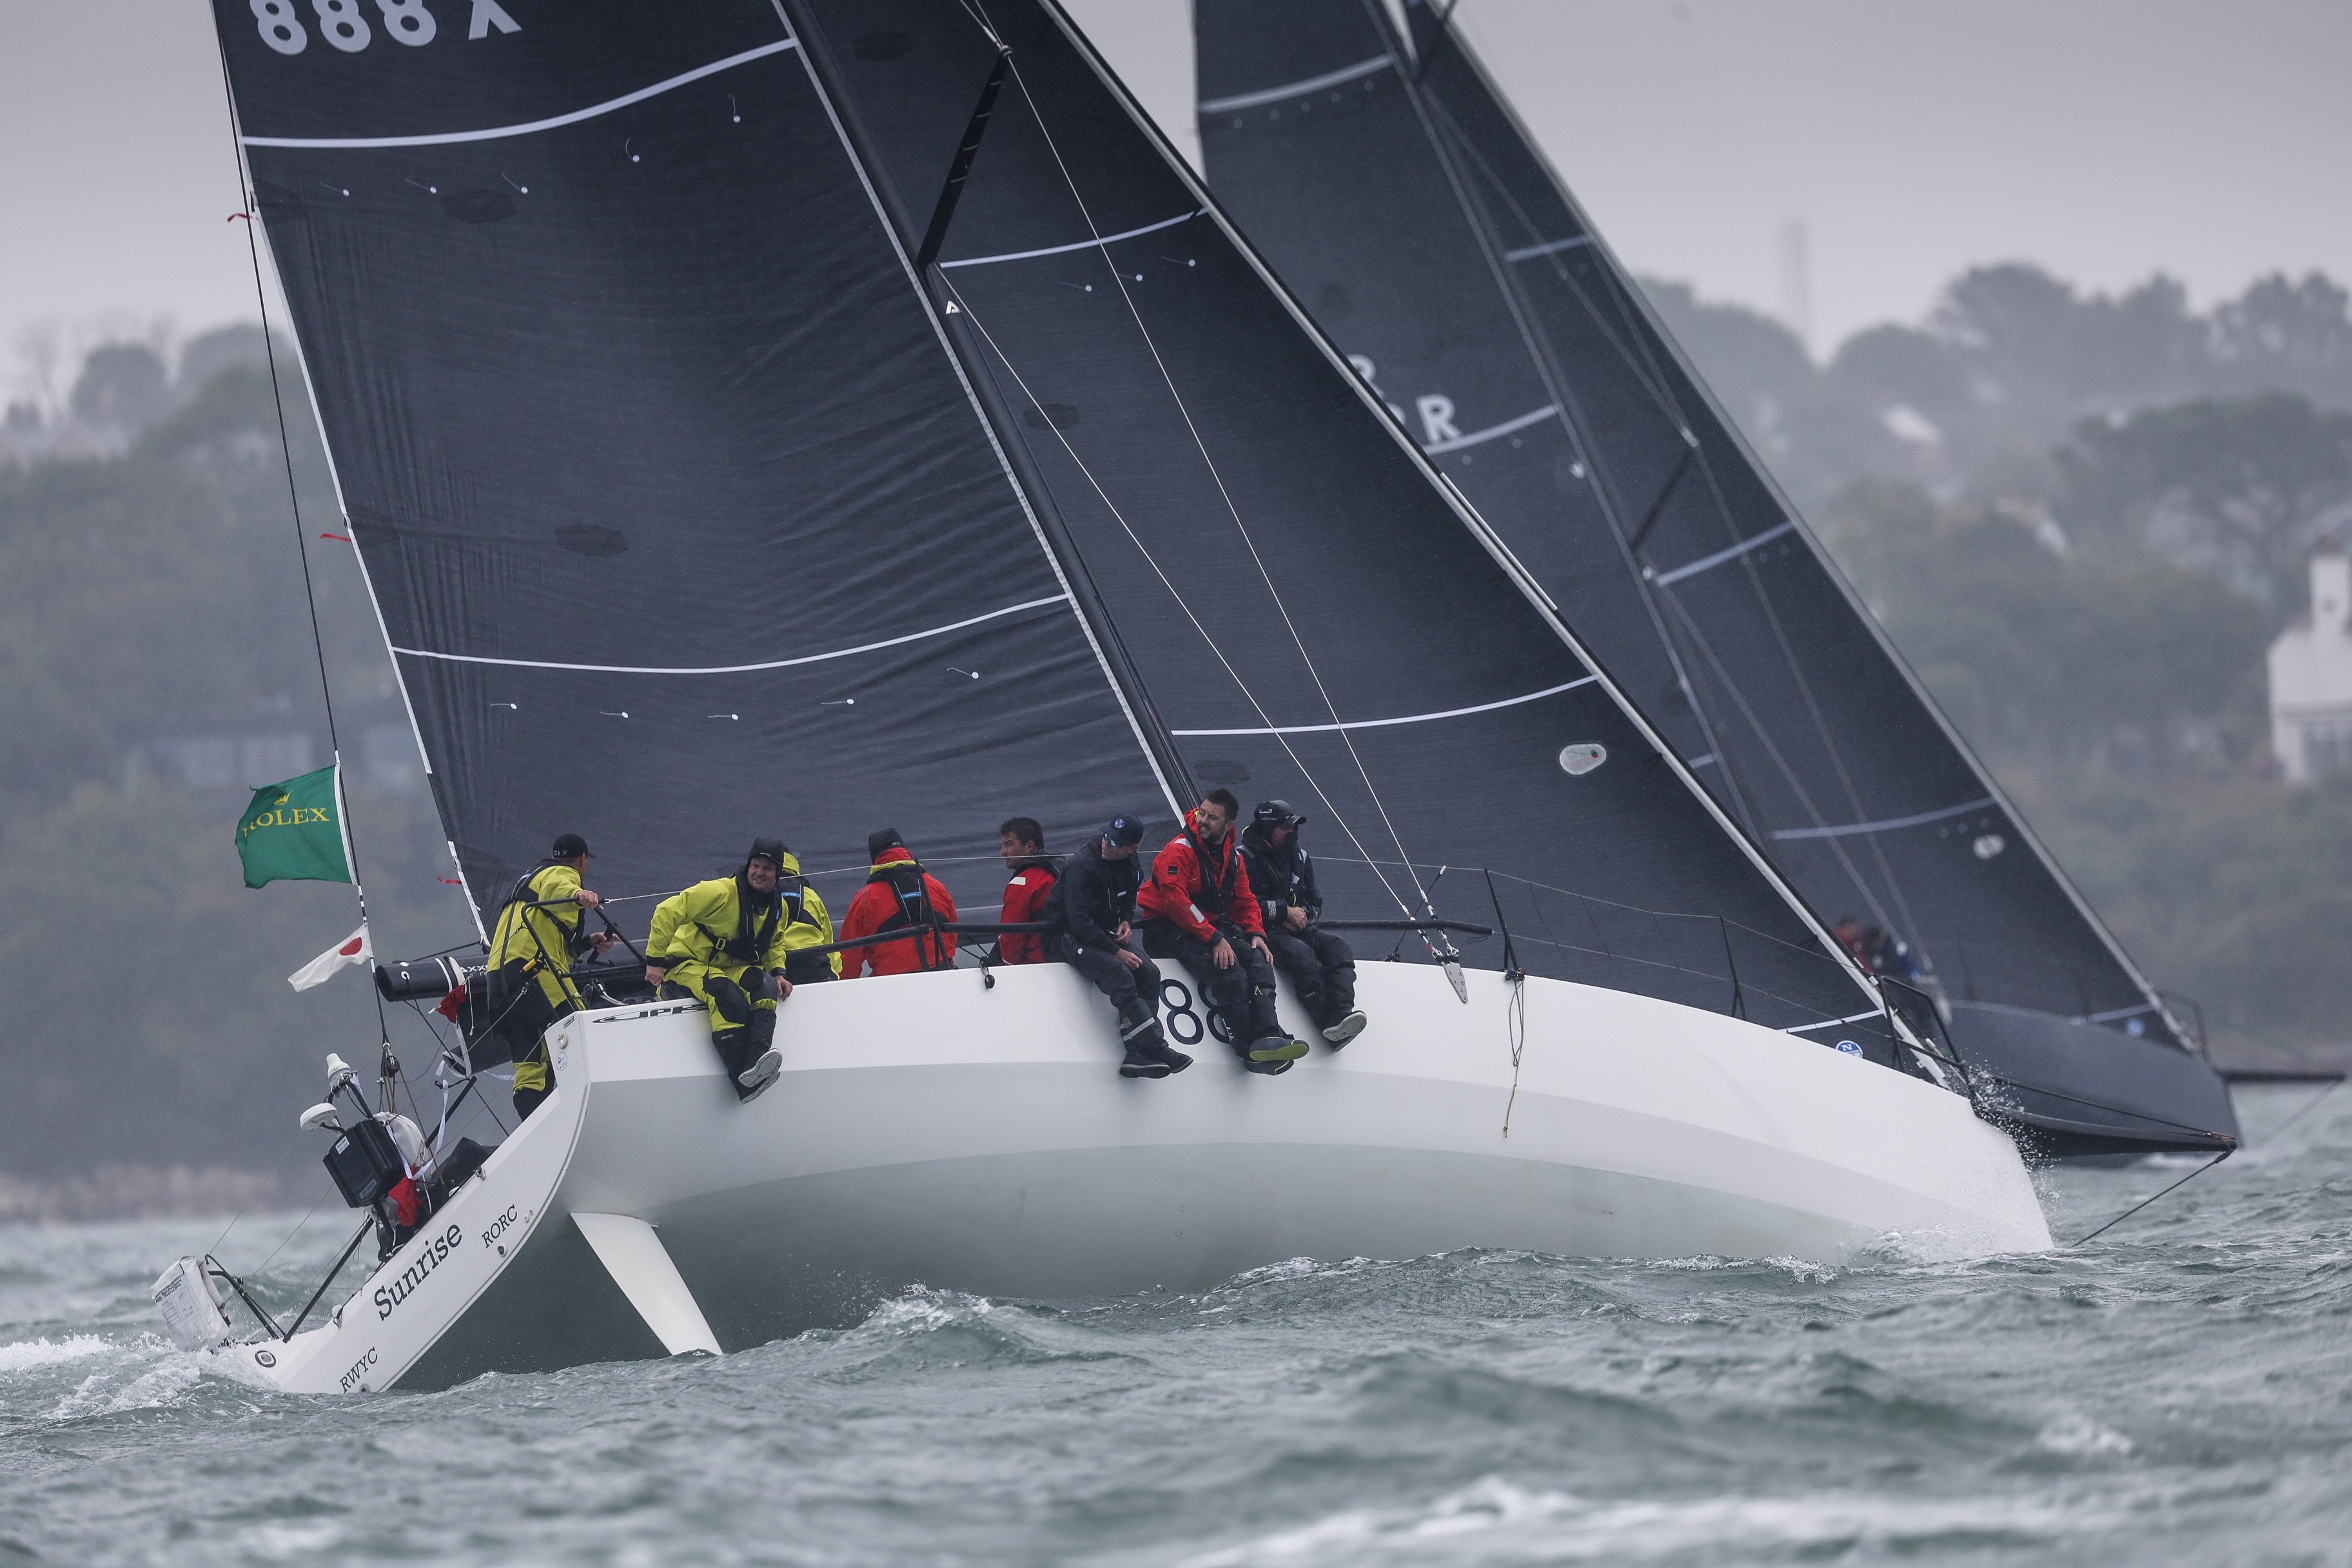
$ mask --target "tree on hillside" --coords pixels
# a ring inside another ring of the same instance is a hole
[[[2085,419],[2058,458],[2068,498],[2068,523],[2077,535],[2125,552],[2144,546],[2179,564],[2211,573],[2267,605],[2298,603],[2305,559],[2323,531],[2340,525],[2340,510],[2352,501],[2352,414],[2317,410],[2298,395],[2275,394],[2241,400],[2201,400],[2139,412],[2124,419]]]
[[[2246,393],[2271,390],[2296,390],[2322,403],[2352,404],[2352,293],[2315,271],[2292,283],[2283,273],[2252,283],[2240,299],[2217,305],[2209,321],[2207,348],[2214,368],[2215,389]]]

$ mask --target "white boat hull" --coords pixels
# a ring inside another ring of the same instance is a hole
[[[971,969],[802,989],[782,1010],[782,1079],[747,1108],[724,1081],[699,1008],[658,1004],[573,1016],[551,1034],[558,1089],[425,1232],[384,1264],[326,1328],[268,1348],[281,1385],[323,1392],[446,1384],[488,1370],[531,1370],[712,1342],[730,1350],[860,1314],[879,1296],[917,1281],[992,1295],[1053,1299],[1206,1287],[1245,1268],[1290,1258],[1406,1257],[1475,1246],[1601,1257],[1782,1256],[1834,1264],[1894,1237],[1914,1257],[2043,1250],[2051,1237],[2017,1148],[1955,1095],[1801,1037],[1622,993],[1530,979],[1515,1098],[1506,982],[1472,972],[1466,1005],[1434,968],[1370,963],[1358,980],[1373,1026],[1342,1053],[1321,1048],[1278,1079],[1248,1074],[1213,1038],[1200,1042],[1196,1067],[1165,1081],[1119,1079],[1108,1006],[1062,966],[998,970],[992,989]],[[658,1238],[589,1245],[643,1220]],[[457,1235],[421,1276],[416,1248]]]

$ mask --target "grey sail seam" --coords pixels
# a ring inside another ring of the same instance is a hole
[[[1577,236],[1566,238],[1540,243],[1509,250],[1505,253],[1505,260],[1515,263],[1533,259],[1591,244],[1591,236]]]
[[[1495,426],[1433,444],[1423,448],[1429,455],[1435,456],[1482,444],[1534,426],[1559,414],[1558,405],[1548,405],[1543,407]]]
[[[1530,693],[1476,705],[1413,715],[1330,723],[1246,728],[1173,730],[1172,734],[1192,737],[1297,734],[1396,726],[1439,721],[1499,710],[1532,702],[1595,683],[1598,679],[1591,675]]]
[[[1931,823],[1996,806],[1998,802],[1989,795],[1958,805],[1901,817],[1850,824],[1772,831],[1770,837],[1776,840],[1811,840],[1891,831]]]
[[[559,128],[608,114],[740,65],[797,47],[797,41],[790,38],[742,52],[604,102],[562,115],[510,125],[473,131],[372,138],[299,138],[247,136],[241,139],[248,146],[302,149],[381,149],[448,144],[509,138]]]
[[[1390,55],[1384,54],[1338,69],[1273,88],[1198,102],[1197,110],[1202,113],[1223,113],[1278,102],[1369,76],[1392,64]]]
[[[393,646],[395,654],[452,662],[599,673],[650,675],[721,675],[777,669],[845,658],[934,637],[1007,616],[1069,602],[1068,593],[1026,601],[946,625],[842,649],[782,659],[721,667],[633,667],[518,659],[454,654]]]
[[[1785,521],[1780,525],[1680,567],[1656,575],[1654,581],[1661,586],[1669,585],[1737,558],[1758,547],[1793,531],[1796,526],[1793,521]]]
[[[1192,212],[1115,234],[1036,249],[940,262],[941,270],[1041,258],[1093,248],[1174,226],[1202,216],[1204,209],[1196,209]]]

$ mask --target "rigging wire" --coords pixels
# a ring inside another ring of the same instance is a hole
[[[1341,721],[1320,672],[1308,650],[1205,441],[1126,284],[1101,241],[1101,233],[1032,93],[1017,61],[1010,71],[1074,200],[1100,256],[1181,417],[1196,448],[1328,712],[1336,724]],[[1402,838],[1348,731],[1341,727],[1339,733],[1384,826],[1402,854]],[[1408,863],[1408,869],[1425,907],[1429,897]]]
[[[1614,305],[1631,342],[1625,340],[1560,256],[1546,258],[1553,275],[1581,302],[1589,318],[1662,414],[1687,433],[1691,425],[1644,340],[1630,320],[1623,320],[1625,302],[1615,299]],[[1749,565],[1748,579],[1828,759],[1858,818],[1869,816],[1827,724],[1816,695],[1797,658],[1780,613]],[[1538,241],[1550,237],[1534,219],[1445,105],[1433,101],[1427,104],[1433,119],[1443,121],[1449,141],[1471,163],[1529,237]],[[1874,840],[1869,847],[1887,891],[1900,908],[1901,929],[1916,931],[1918,923],[1882,845]],[[1731,510],[1703,446],[1694,450],[1719,520],[1736,534]],[[1839,858],[1857,889],[1884,923],[1897,923],[1878,903],[1876,892],[1842,852]],[[1821,826],[1828,826],[1785,760],[1766,739],[1774,763]],[[1721,665],[1709,655],[1717,675],[1762,739],[1763,731]],[[1689,615],[1673,595],[1665,595],[1685,624]]]
[[[1346,816],[1318,781],[1250,686],[1213,638],[1143,540],[1059,427],[1047,420],[1066,454],[1110,513],[1238,689],[1331,815],[1402,912],[1410,916],[1413,911],[1374,859]],[[1043,414],[1043,405],[950,279],[941,273],[943,286],[1034,407]],[[1418,890],[1420,881],[1415,874],[1413,879]],[[1410,861],[1403,863],[1411,875]],[[1405,853],[1400,842],[1399,854]]]
[[[2234,1148],[2222,1152],[2208,1162],[2069,1245],[2068,1249],[2083,1246],[2199,1176],[2206,1173],[2236,1152]]]
[[[343,788],[339,734],[307,547],[268,308],[258,257],[257,198],[246,177],[247,171],[237,136],[237,119],[225,43],[215,37],[234,158],[246,209],[226,221],[245,220],[249,260],[260,315],[292,521],[295,531],[323,707],[329,731],[340,824],[363,932],[368,925],[368,911],[348,798]],[[371,984],[378,1020],[380,1039],[389,1045],[389,1027],[381,994]]]

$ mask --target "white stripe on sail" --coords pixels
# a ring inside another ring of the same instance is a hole
[[[1172,735],[1191,737],[1294,734],[1349,731],[1424,722],[1489,711],[1538,700],[1592,683],[1598,677],[1588,677],[1525,695],[1474,706],[1408,716],[1344,722],[1274,727],[1171,731]]]
[[[408,147],[458,143],[508,138],[554,129],[602,116],[750,61],[796,48],[796,40],[785,39],[748,50],[615,99],[572,112],[534,121],[474,131],[373,138],[301,138],[246,136],[241,139],[246,146],[310,149],[357,149]]]
[[[1873,1010],[1840,1018],[1821,1021],[1802,1026],[1790,1026],[1780,1032],[1794,1034],[1850,1024],[1855,1022],[1881,1017],[1880,1011]]]
[[[941,262],[940,266],[944,269],[997,263],[1062,254],[1110,244],[1173,226],[1202,216],[1207,209],[1202,208],[1174,217],[1102,237],[1037,249]]]
[[[1549,241],[1506,252],[1507,262],[1520,262],[1588,245],[1591,242],[1590,236],[1580,236],[1558,240]]]
[[[1066,594],[1021,603],[954,623],[848,648],[791,658],[723,667],[623,667],[467,656],[395,647],[391,650],[396,654],[460,663],[599,673],[663,675],[709,675],[771,670],[840,658],[937,637],[1007,616],[1068,602]]]
[[[1533,426],[1554,416],[1558,412],[1557,405],[1548,405],[1494,426],[1454,437],[1424,447],[1424,452],[1433,456],[1457,450],[1486,442]]]
[[[2117,1021],[2138,1016],[2154,1013],[2158,1010],[2153,1005],[2144,1004],[2137,1006],[2111,1010],[2082,1016],[2074,1021],[2084,1024],[2096,1025]]]
[[[1796,840],[1825,838],[1886,831],[1919,826],[1990,807],[1996,804],[1993,797],[1984,797],[1955,806],[1898,818],[1831,826],[1775,830],[1769,836],[1776,840]]]
[[[1252,108],[1308,94],[1372,74],[1392,63],[1391,58],[1385,54],[1324,74],[1266,89],[1202,101],[1197,105],[1199,113],[1216,114]]]
[[[1726,549],[1655,577],[1654,581],[1662,587],[1736,558],[1793,530],[1796,524],[1790,521]]]

